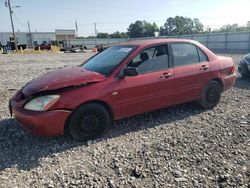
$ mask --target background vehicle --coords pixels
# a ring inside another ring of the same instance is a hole
[[[74,46],[72,45],[71,47],[61,48],[60,51],[67,53],[76,53],[83,52],[88,49],[87,48],[87,47],[82,45],[78,46]]]
[[[6,45],[1,47],[4,48],[9,48],[11,50],[15,50],[15,43],[12,41],[8,41]],[[18,50],[21,50],[21,48],[24,49],[28,48],[27,47],[27,45],[25,44],[18,44],[17,48],[18,46]]]
[[[108,48],[109,47],[105,44],[100,44],[96,46],[98,52],[101,52]]]
[[[241,60],[239,65],[238,70],[242,76],[243,77],[250,77],[250,53],[248,54],[246,54]]]
[[[38,45],[35,46],[35,50],[39,50],[39,46],[40,48],[40,50],[51,50],[51,44],[46,43],[42,43],[44,44]]]
[[[29,83],[19,91],[10,101],[10,112],[14,114],[16,119],[20,122],[22,127],[35,134],[48,136],[61,135],[67,130],[73,138],[80,140],[86,140],[93,139],[101,135],[110,125],[112,121],[161,108],[183,103],[190,101],[198,101],[203,108],[211,109],[217,105],[221,96],[221,92],[225,91],[233,86],[236,78],[234,63],[231,58],[216,55],[208,49],[199,43],[191,40],[173,39],[160,39],[156,40],[132,41],[111,47],[96,55],[91,58],[80,67],[64,69],[49,73]]]

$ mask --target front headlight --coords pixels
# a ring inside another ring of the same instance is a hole
[[[47,96],[43,96],[35,98],[31,100],[27,103],[25,104],[24,109],[28,110],[37,111],[45,111],[47,110],[54,104],[59,100],[60,96],[58,95],[45,95]]]

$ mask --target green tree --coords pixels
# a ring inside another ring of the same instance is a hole
[[[95,36],[91,35],[86,37],[88,39],[92,39],[97,38]]]
[[[248,30],[250,30],[250,21],[248,21],[246,25]]]
[[[240,26],[236,23],[232,24],[228,24],[223,26],[217,30],[214,31],[217,32],[236,32],[245,31],[249,31],[250,29],[250,21],[249,21],[245,24],[247,25],[241,26]]]
[[[143,22],[141,21],[137,21],[134,23],[130,24],[129,28],[128,29],[128,33],[129,37],[134,38],[142,37],[143,35]]]
[[[232,24],[228,24],[223,26],[219,29],[219,32],[236,32],[238,29],[239,25],[238,24],[234,24],[230,25]]]
[[[193,20],[193,32],[194,34],[199,33],[204,31],[204,26],[200,21],[199,19],[195,18]]]
[[[238,27],[236,31],[240,31],[238,32],[243,31],[248,31],[249,30],[247,26],[241,26],[239,27]]]
[[[107,33],[98,33],[97,36],[97,38],[109,38],[109,34]]]
[[[152,24],[144,20],[145,21],[137,21],[134,23],[130,24],[129,28],[128,29],[128,33],[129,37],[133,38],[144,37],[153,37],[155,34],[155,32],[159,31],[158,27],[154,21]]]
[[[114,32],[114,33],[109,35],[111,39],[112,38],[127,38],[127,33],[125,32],[121,32],[118,31]]]
[[[159,31],[157,24],[154,22],[152,24],[148,22],[144,21],[143,22],[143,37],[151,37],[155,36],[155,32]]]
[[[191,34],[203,32],[204,28],[203,24],[197,18],[193,19],[186,17],[181,16],[180,16],[173,17],[169,17],[165,23],[163,27],[160,28],[160,34],[163,35],[176,35]]]

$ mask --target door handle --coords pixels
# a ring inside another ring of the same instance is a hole
[[[200,69],[201,70],[207,70],[211,67],[207,65],[206,65],[202,65]]]
[[[172,76],[172,73],[163,73],[160,77],[160,78],[165,79],[166,79]]]

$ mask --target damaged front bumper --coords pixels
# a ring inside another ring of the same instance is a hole
[[[31,133],[35,135],[44,136],[55,136],[62,135],[64,134],[64,130],[65,124],[71,112],[72,111],[62,110],[54,110],[42,112],[38,112],[26,110],[16,104],[16,103],[12,98],[9,102],[9,110],[12,117],[12,114],[22,128]]]

